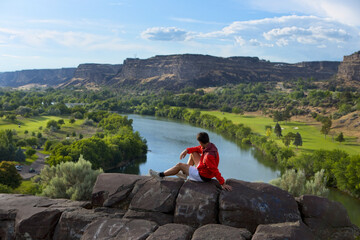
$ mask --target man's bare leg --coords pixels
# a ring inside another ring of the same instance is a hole
[[[170,176],[175,175],[181,171],[187,175],[189,175],[189,167],[191,167],[187,164],[183,163],[179,163],[177,164],[173,167],[165,171],[164,174],[166,176]]]
[[[197,167],[200,161],[201,157],[199,153],[198,152],[194,152],[190,154],[189,159],[187,164],[191,166],[193,166]]]

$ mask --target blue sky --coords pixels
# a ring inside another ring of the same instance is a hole
[[[82,63],[105,63],[118,64],[128,57],[148,58],[156,55],[189,53],[206,54],[223,57],[236,56],[256,56],[264,60],[288,62],[292,63],[304,61],[333,60],[340,61],[344,56],[360,50],[360,0],[354,0],[243,0],[127,0],[0,0],[0,72],[27,69],[74,67]]]

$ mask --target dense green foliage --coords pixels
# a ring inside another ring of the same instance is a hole
[[[297,172],[293,169],[286,171],[280,178],[272,180],[270,183],[287,191],[295,197],[298,197],[305,194],[308,194],[320,196],[325,196],[329,193],[326,187],[326,180],[324,176],[324,170],[317,172],[312,179],[308,180],[306,179],[305,172],[302,170],[297,171]]]
[[[42,187],[42,195],[53,198],[65,198],[73,200],[89,200],[91,197],[92,190],[95,182],[98,175],[103,172],[102,169],[97,170],[93,170],[90,162],[86,161],[81,155],[77,162],[67,162],[61,163],[55,166],[50,167],[46,166],[40,173],[40,183]]]
[[[13,138],[13,133],[11,130],[7,129],[8,130],[1,130],[0,133],[0,161],[4,160],[5,161],[13,161],[15,156],[15,150],[16,150]]]
[[[92,137],[78,140],[73,142],[67,141],[59,142],[47,141],[45,144],[45,150],[51,151],[51,154],[47,162],[52,166],[64,162],[71,161],[76,162],[81,153],[91,163],[93,168],[96,169],[100,168],[107,169],[114,168],[122,162],[126,162],[146,154],[147,150],[146,141],[142,138],[138,132],[133,132],[132,127],[132,120],[128,120],[127,116],[121,116],[117,114],[111,114],[101,120],[99,124],[104,130],[102,138],[100,138],[101,134],[98,134]]]
[[[15,163],[6,161],[2,161],[1,163],[0,161],[0,184],[5,185],[11,188],[15,188],[19,186],[21,183],[21,177],[18,173],[15,167]]]

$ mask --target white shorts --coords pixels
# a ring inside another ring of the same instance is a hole
[[[189,180],[195,181],[198,182],[203,182],[203,181],[200,176],[197,168],[193,166],[190,166],[189,169]]]

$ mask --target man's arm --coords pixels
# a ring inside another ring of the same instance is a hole
[[[181,159],[185,158],[188,153],[190,154],[194,152],[199,152],[200,154],[202,153],[202,149],[201,146],[196,146],[198,147],[193,147],[185,149],[180,155],[180,159]]]

